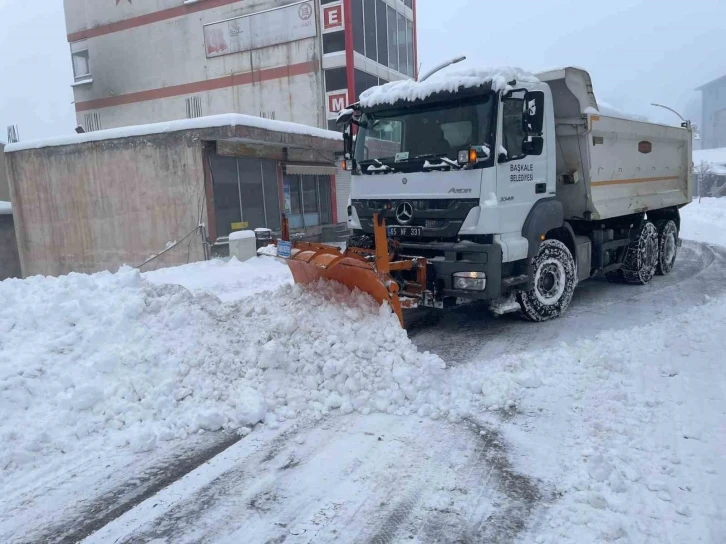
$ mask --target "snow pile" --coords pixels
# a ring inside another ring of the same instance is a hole
[[[180,266],[161,269],[144,273],[143,278],[157,284],[174,284],[183,286],[196,294],[210,292],[224,301],[238,300],[265,291],[271,291],[292,282],[292,277],[287,266],[275,259],[256,258],[243,262],[234,257],[227,260],[217,259]]]
[[[500,408],[522,414],[518,424],[505,426],[507,439],[519,445],[519,470],[550,483],[561,497],[549,508],[545,522],[532,530],[541,542],[592,542],[606,540],[669,542],[708,541],[707,522],[690,523],[692,517],[712,518],[719,515],[705,490],[717,483],[713,478],[725,465],[717,460],[726,440],[726,429],[723,425],[723,335],[713,332],[726,330],[726,298],[722,297],[673,318],[628,330],[602,332],[595,337],[534,352],[507,355],[486,362],[486,377],[482,362],[451,370],[459,382],[481,383],[486,402],[496,402]]]
[[[333,283],[321,283],[310,290],[288,284],[276,291],[226,305],[210,295],[195,296],[179,286],[152,284],[135,270],[124,268],[117,273],[73,274],[58,278],[37,277],[0,282],[0,410],[5,416],[0,424],[0,469],[13,470],[81,450],[102,451],[110,446],[127,447],[138,452],[153,449],[158,441],[185,437],[194,432],[233,429],[245,434],[262,419],[270,426],[296,418],[318,418],[332,411],[370,413],[410,414],[457,419],[469,413],[471,398],[479,393],[467,383],[465,396],[451,390],[443,380],[445,364],[435,355],[418,353],[387,306],[379,307],[370,297]]]
[[[4,201],[0,201],[0,215],[11,215],[12,213],[12,204],[9,202]]]
[[[681,229],[680,236],[686,239],[726,246],[726,198],[711,198],[706,197],[696,200],[681,209]]]
[[[701,167],[702,164],[708,168],[708,173],[720,176],[726,176],[726,148],[716,148],[718,149],[696,150],[693,151],[693,162],[697,170]]]
[[[535,83],[539,81],[535,76],[518,68],[508,67],[501,68],[456,70],[446,70],[436,73],[430,78],[422,82],[411,80],[401,80],[374,87],[363,92],[360,97],[360,106],[367,108],[382,104],[393,104],[399,101],[407,101],[411,102],[425,99],[433,94],[440,92],[454,92],[462,88],[472,88],[490,84],[493,91],[507,90],[511,81],[515,80],[519,83]]]

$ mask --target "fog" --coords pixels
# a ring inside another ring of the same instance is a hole
[[[652,101],[668,105],[700,124],[700,95],[694,88],[726,73],[726,41],[723,37],[723,22],[726,18],[726,4],[721,0],[697,0],[693,2],[614,0],[600,2],[576,0],[524,0],[514,3],[483,2],[479,0],[418,0],[418,32],[419,60],[425,70],[450,57],[465,53],[469,65],[487,66],[514,65],[533,71],[568,65],[582,66],[592,74],[596,97],[617,107],[666,122],[675,121],[672,113],[649,106]],[[69,133],[75,126],[70,55],[66,37],[62,0],[0,0],[0,138],[4,141],[6,125],[17,124],[23,140]]]

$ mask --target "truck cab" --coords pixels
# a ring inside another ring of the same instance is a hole
[[[600,119],[588,74],[573,68],[550,74],[545,82],[518,69],[501,72],[476,72],[448,75],[423,82],[396,82],[364,92],[359,103],[342,112],[339,121],[345,126],[346,164],[353,174],[348,224],[355,238],[372,235],[374,213],[385,218],[389,236],[404,255],[428,258],[434,299],[429,304],[440,308],[471,300],[491,300],[517,293],[531,293],[535,302],[547,299],[547,293],[566,297],[578,281],[597,274],[616,272],[626,261],[627,249],[648,208],[658,218],[671,218],[687,200],[688,174],[680,170],[681,181],[672,179],[678,190],[667,203],[658,184],[643,185],[618,208],[609,209],[610,218],[599,212],[612,195],[593,193],[592,147],[602,140],[591,137],[593,123]],[[537,269],[535,260],[545,244],[570,253],[572,271],[568,271],[569,262],[548,271]],[[659,196],[633,211],[632,202],[645,186]],[[685,136],[660,135],[666,146],[685,142]],[[626,149],[616,162],[628,161],[632,153]],[[634,132],[637,141],[638,127],[618,127],[614,129]],[[689,150],[672,166],[683,166]],[[556,316],[559,308],[541,317]],[[616,242],[604,250],[604,242]]]

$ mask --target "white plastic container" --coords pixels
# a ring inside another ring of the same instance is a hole
[[[245,261],[254,257],[257,255],[256,238],[255,232],[250,230],[232,232],[229,236],[229,246],[230,256],[236,257],[240,261]]]

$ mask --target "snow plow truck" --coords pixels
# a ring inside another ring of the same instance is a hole
[[[666,275],[673,269],[679,248],[680,208],[692,200],[692,128],[688,120],[679,127],[656,124],[614,113],[598,106],[589,74],[581,69],[565,68],[534,75],[515,69],[446,73],[421,81],[400,81],[372,88],[339,114],[338,121],[344,131],[345,167],[352,175],[348,225],[353,234],[346,250],[297,241],[282,248],[296,281],[305,284],[324,277],[370,293],[380,302],[389,302],[403,324],[403,311],[416,307],[446,308],[472,301],[517,302],[524,318],[537,322],[559,317],[569,306],[577,283],[603,274],[610,281],[641,285],[649,283],[655,274]]]

